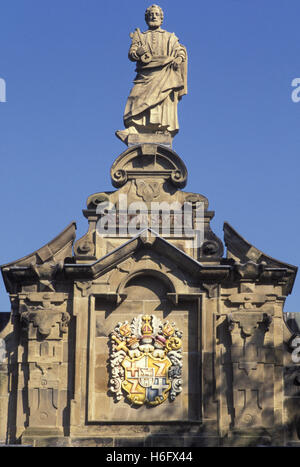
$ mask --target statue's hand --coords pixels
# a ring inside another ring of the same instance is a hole
[[[174,70],[177,70],[179,66],[182,62],[183,61],[182,57],[178,56],[180,57],[176,57],[173,63],[173,66]]]
[[[136,50],[136,54],[140,57],[146,53],[147,51],[145,47],[141,46]]]

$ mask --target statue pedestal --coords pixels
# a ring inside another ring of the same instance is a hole
[[[172,137],[169,133],[165,134],[161,133],[135,133],[137,134],[132,133],[127,135],[123,134],[127,131],[122,131],[116,132],[116,136],[120,139],[129,147],[147,143],[151,144],[155,144],[162,145],[171,149],[172,149]]]
[[[128,135],[127,142],[128,147],[134,146],[136,145],[149,143],[150,144],[157,144],[165,146],[171,149],[172,147],[172,138],[170,134],[155,134],[144,133],[140,134],[132,134]]]

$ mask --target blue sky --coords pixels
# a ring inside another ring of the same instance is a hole
[[[145,30],[144,11],[152,2],[141,0],[50,0],[2,0],[1,5],[0,52],[0,77],[6,81],[6,102],[0,102],[0,153],[1,157],[0,190],[1,194],[0,265],[17,259],[37,249],[52,239],[72,221],[76,221],[78,238],[87,231],[87,222],[81,213],[89,194],[112,189],[109,172],[113,161],[127,147],[113,135],[116,129],[123,129],[122,116],[134,75],[134,65],[126,58],[130,42],[129,33],[137,27]],[[164,28],[175,33],[187,48],[189,57],[188,94],[181,102],[179,109],[180,133],[175,137],[173,148],[185,162],[189,172],[187,191],[198,192],[206,196],[215,215],[212,226],[217,235],[223,238],[223,222],[227,221],[254,246],[276,259],[298,266],[300,262],[299,227],[300,104],[292,101],[292,80],[300,76],[300,1],[295,0],[162,0],[158,2],[165,14]],[[300,278],[297,278],[292,296],[287,300],[285,311],[300,311]],[[0,294],[0,311],[10,311],[9,300],[1,279]]]

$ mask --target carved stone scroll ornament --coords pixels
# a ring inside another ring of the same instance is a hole
[[[184,188],[187,182],[187,168],[179,156],[175,152],[168,148],[161,145],[151,144],[142,145],[131,147],[122,153],[114,162],[111,168],[111,176],[112,184],[117,188],[119,188],[127,183],[127,181],[134,180],[137,187],[137,194],[148,199],[149,196],[153,199],[159,195],[159,190],[163,180],[169,180],[170,183],[177,188]]]
[[[110,371],[111,369],[110,389],[114,394],[117,402],[124,396],[131,404],[139,406],[144,405],[153,406],[163,403],[168,397],[172,401],[182,390],[181,382],[182,368],[182,334],[176,327],[175,323],[163,322],[154,315],[140,315],[133,319],[131,325],[128,321],[119,322],[111,334]]]

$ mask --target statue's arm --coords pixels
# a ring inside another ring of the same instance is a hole
[[[132,41],[128,54],[129,59],[132,61],[139,61],[141,56],[145,53],[146,53],[146,51],[145,47],[142,46],[140,41],[135,32],[130,34]]]
[[[128,55],[129,59],[132,61],[138,61],[140,56],[137,54],[137,50],[138,50],[140,46],[137,40],[133,40],[135,39],[133,37],[132,43],[129,50]]]
[[[175,59],[179,59],[177,60],[179,61],[175,60],[179,63],[183,62],[187,60],[187,55],[186,48],[178,42],[177,41],[177,45],[175,49]]]
[[[138,61],[142,58],[140,57],[146,53],[147,53],[147,48],[143,42],[141,42],[141,34],[137,35],[137,29],[135,32],[130,34],[131,39],[132,37],[132,41],[128,54],[128,56],[131,61]]]
[[[179,67],[179,66],[187,60],[187,55],[185,47],[180,44],[178,41],[174,50],[174,56],[173,67],[176,71]]]

